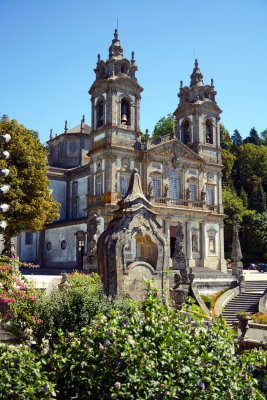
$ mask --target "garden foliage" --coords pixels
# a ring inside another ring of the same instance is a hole
[[[236,355],[233,335],[222,320],[206,321],[204,316],[195,320],[189,312],[191,305],[186,305],[185,310],[179,311],[160,302],[152,291],[142,303],[127,300],[125,307],[103,294],[97,276],[80,276],[76,273],[69,280],[71,287],[69,291],[59,296],[70,298],[69,303],[65,300],[59,301],[56,307],[60,315],[51,319],[55,322],[63,317],[67,305],[76,307],[75,313],[81,314],[78,321],[72,316],[62,324],[64,330],[52,331],[53,341],[49,340],[53,323],[43,324],[43,339],[40,344],[36,343],[35,329],[25,329],[25,343],[15,348],[0,347],[0,390],[3,399],[9,399],[9,389],[13,388],[13,398],[39,399],[92,399],[96,400],[111,399],[204,399],[264,399],[257,387],[257,381],[253,374],[266,368],[266,353],[256,352],[240,355]],[[81,290],[87,299],[83,304],[79,296],[75,304],[74,294],[78,295]],[[66,328],[69,323],[77,328],[76,332],[71,332]],[[86,286],[91,286],[89,292],[84,291]],[[54,297],[49,297],[51,305]],[[100,305],[97,309],[97,299]]]

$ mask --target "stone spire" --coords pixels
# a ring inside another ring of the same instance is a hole
[[[112,60],[121,60],[123,57],[123,49],[120,44],[120,40],[118,38],[118,32],[116,28],[114,34],[114,40],[113,38],[112,43],[109,49],[109,59]]]
[[[80,130],[81,128],[81,133],[84,133],[85,123],[85,116],[84,114],[81,121]]]
[[[196,58],[195,61],[195,69],[194,67],[193,72],[190,77],[191,78],[190,87],[199,86],[203,86],[203,75],[200,71],[199,67],[198,66],[198,62]]]

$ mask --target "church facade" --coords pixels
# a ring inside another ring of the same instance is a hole
[[[125,59],[116,29],[107,60],[102,60],[99,54],[95,70],[96,78],[89,91],[91,98],[91,128],[85,123],[84,116],[80,125],[69,130],[66,124],[64,133],[55,137],[51,133],[49,142],[49,174],[50,186],[54,197],[60,204],[60,219],[47,226],[44,231],[36,233],[24,232],[16,240],[17,250],[22,261],[36,262],[48,268],[83,268],[89,247],[90,227],[88,216],[96,214],[99,222],[97,236],[101,234],[117,208],[117,204],[127,192],[131,173],[135,169],[139,172],[143,192],[153,205],[153,209],[157,214],[157,219],[169,239],[171,255],[174,250],[175,240],[175,226],[181,221],[184,233],[184,248],[189,267],[206,267],[225,272],[223,222],[224,216],[222,202],[222,169],[219,122],[221,110],[215,100],[216,93],[212,79],[210,85],[205,85],[196,59],[189,86],[180,85],[179,103],[174,113],[176,129],[163,137],[152,140],[146,131],[144,136],[140,129],[140,112],[142,88],[137,81],[136,74],[137,68],[133,52],[130,60]],[[129,264],[140,258],[140,241],[146,239],[139,238],[128,243],[126,250]]]

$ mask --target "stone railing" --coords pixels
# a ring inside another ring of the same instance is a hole
[[[195,201],[185,199],[181,199],[173,198],[158,196],[149,196],[148,198],[152,203],[159,204],[163,204],[167,206],[176,207],[197,208],[214,212],[218,212],[218,207],[214,205],[207,205],[206,201],[200,200],[193,200]]]
[[[188,208],[193,208],[208,211],[214,212],[218,212],[218,206],[212,205],[207,205],[206,201],[200,200],[196,200],[192,201],[192,200],[172,198],[169,197],[148,195],[147,199],[156,205],[163,205],[171,207]],[[124,197],[120,193],[116,192],[108,192],[101,195],[97,195],[93,196],[89,195],[88,198],[88,203],[89,207],[99,206],[108,203],[116,203]]]

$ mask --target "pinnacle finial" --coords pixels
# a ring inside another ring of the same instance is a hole
[[[214,86],[214,81],[212,77],[211,80],[211,86]]]
[[[183,81],[181,79],[180,84],[180,89],[184,88],[183,87]]]
[[[195,59],[195,66],[193,70],[193,72],[190,77],[191,79],[190,87],[203,86],[203,76],[198,66],[198,61],[199,60]]]
[[[115,39],[118,39],[118,31],[119,30],[115,29],[114,36]]]
[[[65,129],[64,130],[66,134],[68,130],[68,124],[66,119],[65,121]]]
[[[100,54],[98,54],[97,59],[98,63],[100,60]]]
[[[85,117],[85,115],[82,116],[81,125],[81,133],[84,133]]]
[[[50,139],[54,138],[53,137],[53,129],[50,129]]]

